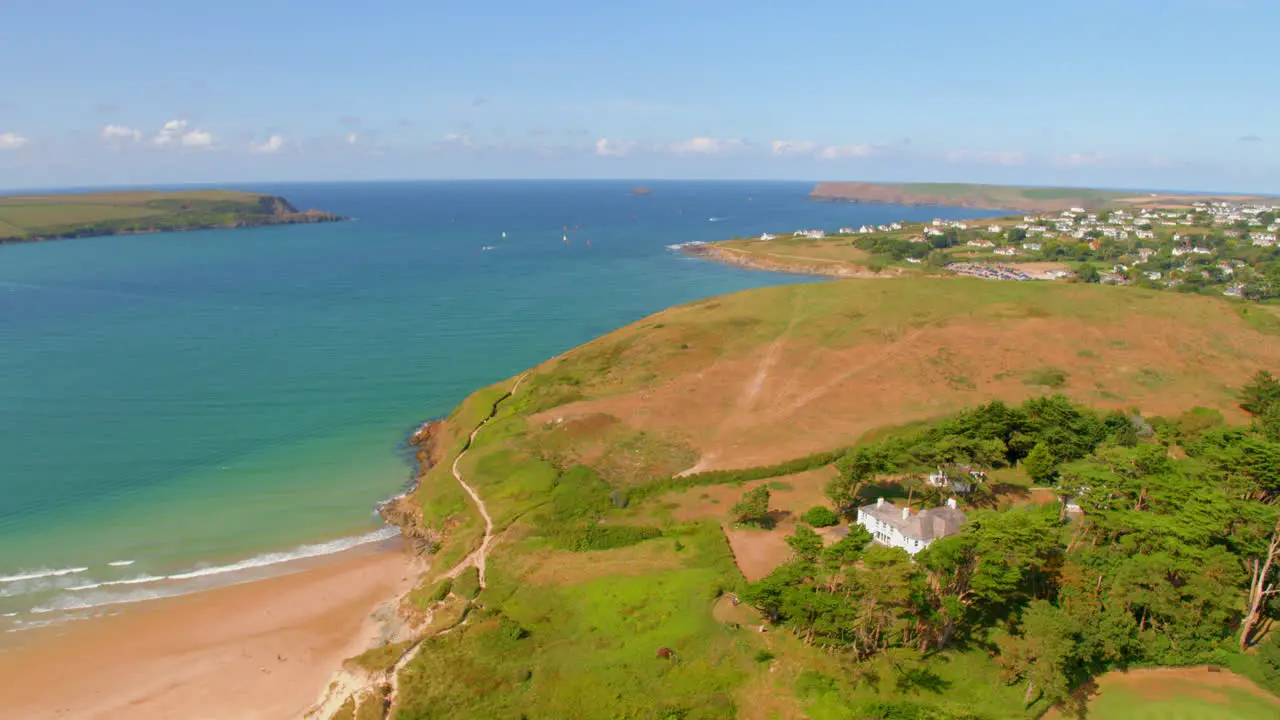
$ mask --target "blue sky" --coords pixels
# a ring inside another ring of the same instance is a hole
[[[695,0],[613,3],[575,0],[462,2],[225,0],[212,5],[168,1],[3,0],[0,14],[0,188],[233,181],[507,177],[742,178],[940,180],[1280,192],[1280,3],[1275,0],[1084,0],[1035,3],[1024,0],[924,0],[754,3]]]

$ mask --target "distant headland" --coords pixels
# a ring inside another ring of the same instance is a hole
[[[1072,208],[1095,209],[1112,206],[1160,206],[1172,204],[1189,204],[1194,200],[1206,201],[1219,200],[1240,203],[1268,199],[1250,195],[1217,195],[1157,193],[1128,190],[1120,191],[1077,188],[1020,187],[961,183],[880,183],[858,182],[819,182],[810,193],[809,199],[819,201],[888,204],[914,206],[942,206],[1024,212],[1053,212]]]
[[[299,211],[283,197],[229,190],[194,190],[170,192],[148,191],[120,191],[78,194],[0,196],[0,244],[85,237],[340,221],[347,218],[317,210]]]

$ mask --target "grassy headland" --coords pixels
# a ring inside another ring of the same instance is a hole
[[[0,243],[24,242],[67,238],[288,224],[339,221],[342,217],[315,210],[299,211],[282,197],[237,191],[215,190],[172,191],[128,191],[56,195],[24,195],[0,197]]]
[[[852,646],[835,628],[871,616],[843,616],[812,632],[790,612],[770,611],[761,587],[785,594],[815,576],[813,618],[866,597],[875,574],[851,584],[827,571],[769,579],[771,569],[809,552],[783,537],[815,503],[841,510],[840,492],[925,498],[915,474],[937,454],[985,449],[999,486],[989,506],[994,529],[1019,507],[1057,500],[1040,450],[1032,466],[1020,458],[1032,446],[1075,448],[1052,460],[1052,475],[1096,470],[1093,453],[1175,453],[1210,430],[1247,421],[1237,394],[1258,368],[1280,368],[1280,335],[1275,324],[1253,322],[1219,299],[1079,284],[988,283],[971,279],[905,279],[894,282],[841,282],[754,290],[671,308],[530,369],[515,394],[510,380],[475,393],[432,433],[434,457],[413,498],[435,548],[434,568],[404,608],[423,621],[424,642],[400,670],[393,717],[874,718],[1032,718],[1044,712],[1069,681],[1109,665],[1045,663],[1049,676],[1036,675],[1034,637],[1019,629],[1057,613],[1032,603],[1083,582],[1061,568],[1092,562],[1067,547],[1084,525],[1060,522],[1056,510],[1024,511],[1045,532],[1016,535],[1043,539],[1045,577],[1005,578],[1007,601],[984,605],[961,640],[938,643],[925,633],[940,616],[875,615],[892,626],[883,643]],[[1128,662],[1235,662],[1236,597],[1218,592],[1195,600],[1213,622],[1197,624],[1162,605],[1160,618],[1118,605],[1106,611],[1129,617]],[[1009,411],[1025,428],[1000,451],[965,434],[987,425],[940,419],[995,398],[1016,404],[1055,391],[1086,408],[1066,411],[1066,399]],[[486,502],[495,535],[485,584],[437,577],[480,546],[485,524],[451,473],[464,447],[457,469]],[[930,580],[904,559],[847,547],[850,578],[861,557],[929,597]],[[736,526],[729,508],[743,491],[770,487],[774,522]],[[852,491],[848,448],[875,445],[897,459]],[[1107,445],[1138,407],[1160,432]],[[1111,570],[1108,581],[1159,592],[1184,587],[1188,579],[1147,581]],[[1149,501],[1166,513],[1201,512],[1163,484]],[[1197,458],[1175,467],[1198,479],[1223,453],[1194,448]],[[1211,553],[1216,529],[1178,541]],[[827,606],[827,582],[853,595]],[[1233,571],[1219,578],[1236,592],[1241,576]],[[1178,655],[1163,641],[1181,621],[1177,631]],[[1004,544],[979,533],[964,542]],[[1194,562],[1183,559],[1178,572],[1194,572]],[[1139,511],[1122,522],[1148,522]],[[1149,550],[1128,548],[1145,563]],[[1208,410],[1181,419],[1195,405]]]

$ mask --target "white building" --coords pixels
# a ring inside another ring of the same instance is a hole
[[[856,521],[870,532],[877,543],[892,547],[898,547],[913,555],[931,544],[934,540],[958,533],[965,520],[965,514],[957,508],[954,499],[948,499],[946,505],[913,513],[908,507],[899,508],[880,497],[875,504],[859,508]]]
[[[769,241],[775,239],[776,236],[772,235],[768,233],[762,233],[759,239],[762,241]]]

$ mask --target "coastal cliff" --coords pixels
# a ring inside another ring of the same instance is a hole
[[[0,198],[0,244],[89,237],[332,222],[346,220],[342,216],[315,209],[300,211],[284,197],[235,191],[201,190],[174,192],[130,191],[84,194],[9,196]]]
[[[422,507],[417,498],[419,487],[416,481],[414,487],[407,492],[390,500],[379,507],[379,514],[384,521],[399,528],[403,536],[417,554],[428,554],[438,545],[439,537],[424,523]],[[439,462],[442,456],[440,434],[444,426],[444,421],[434,421],[425,423],[411,435],[408,444],[413,450],[418,469],[416,477],[420,478]]]

